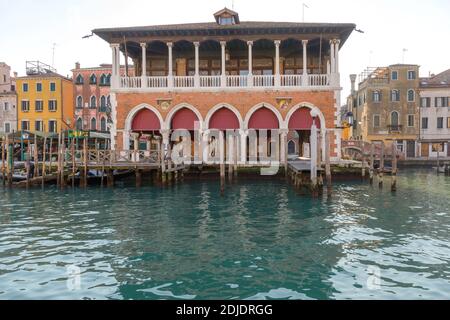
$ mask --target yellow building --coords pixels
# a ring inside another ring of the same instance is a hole
[[[18,130],[30,131],[57,132],[73,128],[74,103],[73,102],[73,87],[72,80],[51,71],[41,72],[42,71],[30,72],[27,67],[27,76],[18,78],[16,82],[18,103]]]

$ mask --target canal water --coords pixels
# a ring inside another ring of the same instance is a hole
[[[219,197],[219,181],[188,182],[163,189],[157,187],[73,190],[59,191],[55,188],[24,190],[0,190],[0,299],[446,299],[450,298],[450,178],[427,171],[401,171],[397,194],[358,182],[335,183],[333,199],[312,199],[308,196],[300,196],[284,181],[243,181],[227,187],[225,197]]]

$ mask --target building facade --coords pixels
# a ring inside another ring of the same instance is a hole
[[[396,141],[399,152],[406,158],[416,158],[419,153],[419,106],[420,102],[419,89],[419,66],[413,65],[398,64],[387,67],[381,67],[367,70],[361,74],[358,89],[354,89],[356,78],[353,74],[351,78],[352,84],[352,93],[347,100],[347,105],[351,107],[353,120],[352,139],[378,143],[384,142],[387,146],[391,145],[392,141]]]
[[[73,87],[72,80],[58,74],[50,67],[39,62],[27,62],[27,76],[17,78],[16,83],[17,87],[18,115],[18,130],[28,131],[57,132],[64,130],[73,129],[74,125],[73,120],[74,111],[73,94]]]
[[[11,68],[5,62],[0,62],[0,132],[9,133],[17,130],[17,97],[16,92],[15,78],[11,76]]]
[[[81,68],[80,64],[76,62],[75,69],[72,69],[73,77],[75,112],[74,121],[78,130],[83,130],[100,131],[104,132],[108,131],[108,118],[110,118],[110,95],[112,64],[103,64],[98,67],[86,68]],[[134,68],[129,66],[129,74],[134,76]],[[121,74],[125,74],[126,69],[123,65],[121,68]]]
[[[420,126],[420,156],[424,158],[450,157],[450,69],[437,75],[420,79],[420,115],[421,119]]]
[[[338,127],[341,88],[339,70],[339,51],[355,28],[355,24],[339,24],[240,22],[238,13],[225,9],[214,14],[216,22],[177,25],[103,29],[92,31],[111,45],[113,58],[111,84],[112,127],[111,134],[113,147],[119,150],[131,150],[144,134],[161,135],[165,145],[169,144],[169,133],[176,129],[197,130],[201,133],[210,129],[227,130],[239,130],[242,162],[248,152],[248,130],[280,130],[282,142],[289,136],[288,145],[281,146],[300,155],[306,155],[314,116],[322,137],[328,129],[332,133],[331,150],[333,158],[340,159],[341,131]],[[132,59],[136,74],[135,78],[129,74],[121,75],[119,69],[122,54]]]

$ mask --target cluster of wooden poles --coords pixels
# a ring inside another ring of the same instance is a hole
[[[381,150],[379,158],[380,162],[379,168],[378,168],[376,173],[375,166],[375,145],[373,142],[371,145],[369,161],[369,181],[372,186],[374,182],[375,173],[376,175],[377,173],[379,188],[383,188],[384,183],[385,163],[385,156],[386,158],[385,150],[385,146],[384,141],[381,145]],[[392,164],[391,177],[391,191],[393,192],[397,191],[397,180],[398,168],[397,145],[396,140],[392,142],[391,160]],[[366,157],[363,157],[362,170],[362,175],[363,179],[366,178]]]

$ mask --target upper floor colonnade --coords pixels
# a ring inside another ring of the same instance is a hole
[[[214,41],[210,40],[189,42],[184,40],[176,42],[164,42],[158,41],[126,44],[112,43],[112,90],[160,90],[165,88],[178,90],[189,89],[223,89],[240,87],[253,88],[302,88],[325,87],[336,88],[340,87],[339,78],[339,52],[341,41],[337,39],[331,39],[326,42],[313,40],[271,40],[264,39],[255,41],[234,40],[230,41]],[[121,76],[120,71],[121,52],[134,60],[136,71],[136,77]],[[160,68],[154,66],[156,62],[161,63]],[[179,60],[183,60],[182,66],[179,65]]]

